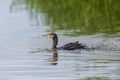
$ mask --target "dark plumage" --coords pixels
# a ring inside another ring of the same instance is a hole
[[[53,33],[49,33],[51,34],[48,34],[48,37],[53,39],[53,44],[52,49],[56,49],[65,50],[69,50],[82,49],[86,49],[87,47],[87,46],[80,43],[78,42],[80,41],[72,42],[67,44],[62,46],[63,47],[57,47],[58,41],[58,39],[57,34]]]

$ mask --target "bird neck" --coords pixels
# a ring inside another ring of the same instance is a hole
[[[56,38],[53,38],[53,44],[52,49],[57,49],[58,40],[57,36]]]

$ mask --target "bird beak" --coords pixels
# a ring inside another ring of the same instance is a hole
[[[53,35],[49,34],[48,35],[47,34],[48,38],[53,38]]]

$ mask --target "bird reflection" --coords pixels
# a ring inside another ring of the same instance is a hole
[[[48,59],[48,62],[52,65],[57,65],[58,63],[57,64],[58,58],[58,54],[57,50],[53,50],[53,54],[52,58]]]

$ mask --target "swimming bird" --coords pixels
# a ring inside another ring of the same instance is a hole
[[[51,33],[47,35],[49,37],[47,38],[52,38],[53,42],[52,49],[55,50],[53,49],[64,50],[69,50],[82,49],[86,49],[87,47],[88,46],[81,44],[83,43],[79,43],[79,41],[73,42],[71,42],[60,47],[57,47],[58,41],[58,37],[56,33]]]

